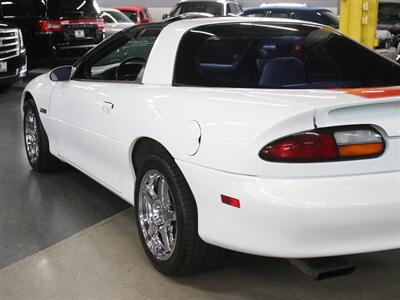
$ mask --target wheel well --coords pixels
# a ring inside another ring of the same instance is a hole
[[[160,143],[155,140],[150,138],[145,137],[140,139],[136,142],[132,151],[132,160],[135,173],[137,174],[147,155],[155,154],[166,153],[172,157],[172,156],[164,146]]]
[[[22,106],[25,111],[26,102],[31,99],[33,99],[33,96],[28,92],[26,92],[25,96],[24,94],[23,106]]]

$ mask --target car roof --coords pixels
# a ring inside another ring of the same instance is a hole
[[[118,9],[110,8],[105,8],[101,7],[100,10],[104,12],[116,12],[121,13]]]
[[[179,20],[170,23],[167,27],[173,26],[174,27],[178,27],[182,30],[186,31],[196,27],[204,25],[221,24],[238,23],[242,22],[247,23],[253,22],[276,23],[301,24],[312,24],[322,26],[324,26],[320,24],[301,20],[294,19],[276,18],[249,17],[242,17],[225,17],[207,18],[203,18],[187,19]]]
[[[212,2],[221,3],[236,2],[237,4],[237,1],[233,0],[180,0],[179,3],[192,2]]]
[[[145,7],[137,6],[117,6],[119,7],[115,7],[115,9],[120,10],[130,11],[143,10],[145,9]]]
[[[308,6],[308,5],[291,4],[287,3],[279,3],[275,4],[266,4],[259,7],[249,8],[251,9],[247,9],[244,11],[257,11],[278,10],[288,9],[298,11],[330,11],[329,9],[325,8]]]

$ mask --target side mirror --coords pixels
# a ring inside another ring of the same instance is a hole
[[[73,70],[74,70],[73,66],[60,66],[62,67],[58,67],[51,71],[50,75],[50,79],[55,82],[68,81],[70,80],[73,74]]]
[[[164,19],[168,18],[168,14],[166,12],[162,17],[162,19]]]

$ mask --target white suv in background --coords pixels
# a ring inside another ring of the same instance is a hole
[[[199,13],[217,17],[226,16],[236,16],[240,14],[243,10],[241,6],[237,1],[231,0],[181,0],[172,10],[169,14],[164,14],[163,19],[167,18],[171,18],[186,14]]]

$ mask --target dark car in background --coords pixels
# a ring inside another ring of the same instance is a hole
[[[339,19],[333,12],[328,9],[313,7],[309,6],[305,4],[295,4],[289,3],[287,4],[264,4],[257,8],[248,9],[241,14],[242,16],[257,17],[281,18],[285,18],[303,20],[317,23],[329,26],[336,28],[339,28]]]
[[[22,35],[20,30],[14,26],[11,26],[5,23],[0,22],[0,92],[5,90],[11,86],[15,82],[25,77],[27,73],[27,62],[26,51],[23,40]]]
[[[400,42],[400,1],[389,1],[382,0],[379,1],[378,20],[378,29],[384,30],[388,30],[392,34],[394,35],[393,46],[397,47]]]
[[[0,0],[0,19],[8,23],[13,24],[21,29],[23,34],[30,62],[39,63],[43,60],[47,62],[50,57],[54,62],[58,60],[72,62],[104,39],[104,22],[100,16],[100,10],[96,0],[69,0],[65,1],[59,0]]]
[[[163,19],[177,17],[181,15],[195,13],[201,13],[216,17],[227,16],[236,16],[240,14],[243,10],[241,6],[237,1],[231,0],[221,0],[217,1],[209,0],[181,0],[171,11],[169,14],[164,14]]]
[[[315,7],[310,6],[306,4],[286,3],[278,3],[276,4],[263,4],[259,7],[246,10],[240,15],[244,16],[253,17],[282,18],[296,19],[313,22],[329,26],[339,30],[340,21],[338,16],[328,9]],[[388,30],[377,30],[377,36],[379,43],[376,49],[387,51],[392,45],[393,37]],[[390,57],[391,53],[387,54],[381,53],[384,55]]]

